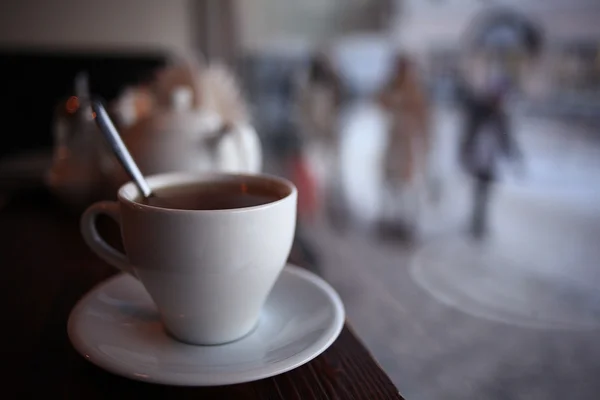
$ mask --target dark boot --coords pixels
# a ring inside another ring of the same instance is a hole
[[[474,198],[473,211],[471,225],[471,235],[476,239],[483,239],[486,235],[488,230],[487,223],[491,184],[490,180],[479,177],[475,179],[474,188]]]

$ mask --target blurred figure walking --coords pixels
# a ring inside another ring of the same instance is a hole
[[[323,53],[318,53],[311,60],[307,68],[303,73],[298,87],[296,117],[298,129],[304,144],[304,154],[316,178],[316,188],[318,208],[326,213],[333,224],[341,228],[338,222],[344,219],[338,217],[345,213],[344,203],[339,185],[340,165],[340,151],[338,121],[343,98],[343,92],[341,80],[327,55]]]
[[[425,175],[430,137],[430,120],[429,109],[424,91],[419,80],[418,74],[415,66],[406,56],[402,55],[397,58],[391,79],[379,95],[379,103],[389,114],[391,121],[382,165],[385,189],[391,191],[392,195],[391,202],[395,204],[399,202],[412,202],[411,210],[404,210],[404,223],[408,229],[412,231],[416,228],[419,202],[417,185]],[[384,203],[384,210],[389,207]],[[412,188],[412,193],[407,192]]]
[[[483,238],[487,232],[488,212],[492,189],[492,185],[497,176],[499,164],[502,158],[521,156],[512,134],[509,117],[505,109],[505,99],[508,92],[510,83],[502,66],[488,60],[476,60],[482,63],[472,62],[473,67],[468,75],[470,79],[463,79],[459,93],[459,103],[463,111],[464,119],[464,127],[460,147],[460,161],[467,172],[473,179],[473,208],[470,226],[470,232],[474,238]]]
[[[493,188],[493,183],[498,177],[500,161],[505,157],[522,162],[523,158],[512,133],[509,114],[506,109],[506,99],[513,88],[524,89],[526,72],[540,53],[543,45],[543,32],[539,26],[525,15],[509,9],[493,9],[489,11],[484,11],[473,20],[465,35],[462,82],[459,86],[459,103],[463,111],[465,125],[463,132],[460,150],[460,158],[464,167],[473,178],[473,209],[471,221],[471,234],[476,238],[482,238],[487,232],[488,210]]]

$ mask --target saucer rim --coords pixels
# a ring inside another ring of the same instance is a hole
[[[342,301],[338,294],[332,286],[322,278],[307,270],[287,262],[281,273],[289,274],[307,284],[312,284],[320,289],[333,307],[334,317],[330,322],[325,332],[305,349],[289,357],[267,365],[263,368],[258,368],[241,371],[215,373],[211,374],[194,372],[190,373],[181,372],[173,373],[169,371],[154,375],[136,372],[120,363],[110,361],[99,353],[94,346],[88,345],[78,332],[77,323],[81,312],[101,288],[115,280],[123,278],[128,273],[119,273],[97,284],[87,291],[85,295],[79,299],[70,313],[67,324],[67,331],[68,337],[74,349],[86,360],[98,367],[113,374],[134,380],[150,383],[178,386],[221,386],[255,381],[275,376],[295,369],[311,361],[330,347],[340,335],[345,323],[345,309]],[[220,345],[225,347],[235,342]]]

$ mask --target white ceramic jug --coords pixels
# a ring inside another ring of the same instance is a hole
[[[227,126],[220,115],[211,109],[196,108],[192,107],[193,92],[189,87],[179,86],[172,91],[170,107],[159,106],[155,108],[150,116],[122,132],[124,141],[145,175],[179,171],[210,171],[255,173],[260,171],[262,162],[261,146],[256,132],[253,127],[244,122]]]

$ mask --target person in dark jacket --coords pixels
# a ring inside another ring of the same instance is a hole
[[[520,152],[515,141],[510,128],[510,121],[504,106],[508,82],[500,75],[492,76],[486,82],[483,90],[476,90],[470,85],[463,81],[459,86],[459,103],[463,111],[464,119],[464,127],[460,145],[460,159],[463,166],[473,179],[473,209],[470,227],[471,234],[476,238],[482,238],[487,233],[488,212],[493,183],[497,178],[499,163],[502,158],[520,158]]]

